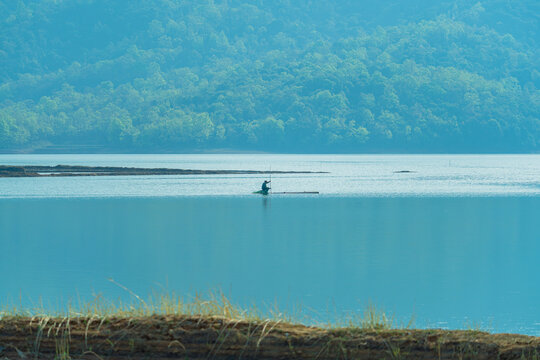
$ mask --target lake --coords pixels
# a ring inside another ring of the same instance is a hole
[[[537,261],[540,251],[538,215],[540,208],[540,157],[535,155],[209,155],[0,155],[0,164],[50,165],[63,164],[210,169],[297,170],[326,171],[330,173],[272,176],[274,191],[321,191],[319,196],[252,196],[264,178],[260,176],[180,176],[8,178],[0,179],[0,245],[2,250],[0,299],[5,303],[57,307],[79,298],[90,299],[98,293],[107,298],[130,299],[130,295],[109,278],[142,296],[165,289],[185,295],[220,289],[237,303],[263,306],[276,302],[283,308],[302,306],[307,314],[320,321],[363,309],[371,302],[405,323],[414,316],[416,326],[452,328],[480,327],[493,331],[540,335],[540,293]]]

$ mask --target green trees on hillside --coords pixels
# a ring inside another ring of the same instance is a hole
[[[229,148],[292,151],[537,151],[540,138],[540,61],[534,0],[510,2],[490,0],[480,2],[411,0],[407,7],[394,0],[382,0],[377,8],[364,1],[303,1],[247,2],[239,0],[171,1],[42,1],[20,0],[0,6],[0,148],[7,149],[45,144],[94,144],[126,150],[171,151],[210,148]]]

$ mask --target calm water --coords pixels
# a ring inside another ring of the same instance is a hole
[[[417,155],[409,156],[381,155],[145,155],[0,155],[0,164],[39,165],[69,164],[99,166],[165,167],[174,168],[203,169],[325,171],[329,174],[281,175],[272,176],[274,191],[320,191],[323,196],[433,196],[540,195],[540,155],[461,155]],[[0,197],[148,197],[213,195],[218,196],[249,196],[253,190],[258,190],[264,178],[260,176],[229,175],[225,176],[162,176],[51,178],[0,179]],[[411,173],[394,173],[403,170],[413,171]]]
[[[111,278],[142,296],[162,288],[186,294],[220,288],[237,302],[267,304],[276,301],[285,308],[301,304],[311,316],[325,320],[337,312],[361,311],[370,301],[406,322],[414,315],[417,326],[459,328],[480,324],[489,330],[540,335],[540,282],[538,278],[540,187],[540,156],[327,156],[239,155],[65,155],[43,156],[1,155],[0,164],[69,164],[173,167],[203,169],[254,169],[330,171],[326,174],[274,176],[272,180],[275,191],[320,190],[321,196],[284,196],[260,197],[248,194],[260,186],[260,176],[133,177],[0,179],[0,272],[4,274],[0,288],[1,302],[35,304],[40,300],[52,308],[78,297],[89,299],[98,292],[107,297],[129,299],[130,295],[107,279]],[[408,174],[395,174],[400,170],[416,171]]]

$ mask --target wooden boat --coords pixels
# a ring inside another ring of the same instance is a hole
[[[266,196],[269,195],[312,195],[319,194],[319,192],[318,191],[314,191],[294,192],[265,192],[262,190],[258,190],[260,191],[253,192],[253,194],[258,194]]]

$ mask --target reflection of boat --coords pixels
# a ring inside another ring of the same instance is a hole
[[[276,195],[299,195],[306,194],[304,195],[313,194],[319,194],[319,192],[318,191],[314,191],[294,192],[274,192],[270,193],[267,191],[260,190],[255,192],[252,194],[269,195],[271,194]]]

